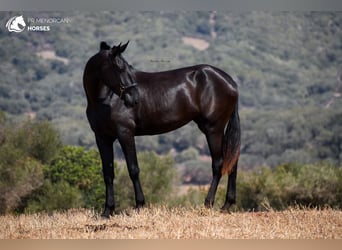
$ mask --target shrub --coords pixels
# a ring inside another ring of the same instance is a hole
[[[59,135],[56,131],[51,125],[51,124],[45,121],[33,121],[29,120],[13,132],[12,139],[14,144],[19,147],[29,155],[29,156],[34,158],[45,164],[49,163],[58,153],[62,145]]]
[[[66,209],[76,207],[94,208],[100,211],[103,207],[105,196],[105,186],[103,180],[102,170],[100,158],[98,151],[94,150],[86,151],[83,147],[71,146],[65,146],[51,164],[44,167],[44,171],[45,181],[43,186],[29,197],[26,202],[26,206],[23,210],[28,212],[41,211],[45,210],[49,211],[59,209]],[[174,167],[172,158],[167,156],[161,157],[152,152],[145,152],[138,155],[141,172],[140,176],[147,203],[159,203],[167,200],[170,196],[173,190],[176,172]],[[125,164],[117,164],[115,161],[115,174],[114,185],[116,205],[116,210],[121,210],[134,205],[134,194]]]
[[[7,120],[5,114],[0,114],[0,200],[0,213],[6,213],[14,211],[21,203],[23,198],[29,195],[43,184],[43,163],[48,163],[58,151],[61,144],[58,135],[51,125],[45,122],[37,121],[28,121],[18,124],[14,124]]]
[[[99,209],[102,205],[103,201],[104,187],[102,176],[102,171],[100,157],[96,150],[92,150],[86,151],[83,147],[71,146],[64,146],[57,157],[48,165],[44,169],[45,178],[51,182],[51,184],[57,184],[62,182],[66,183],[71,187],[77,189],[80,193],[82,197],[82,202],[76,204],[82,204],[82,207]],[[60,185],[59,187],[64,187]]]
[[[342,198],[342,169],[334,166],[328,163],[322,163],[320,164],[308,164],[304,165],[296,164],[291,164],[281,165],[272,170],[268,168],[262,168],[257,171],[251,171],[239,172],[237,184],[237,207],[243,210],[263,210],[268,207],[278,210],[282,210],[292,205],[299,205],[315,207],[321,207],[328,206],[338,208],[342,207],[341,196]]]
[[[153,152],[146,151],[138,154],[138,159],[140,170],[140,177],[141,183],[145,196],[146,202],[152,204],[168,202],[173,192],[176,176],[176,171],[172,157],[168,156],[160,156]],[[125,164],[119,164],[115,169],[115,175],[114,186],[116,197],[116,205],[118,211],[134,204],[134,191]]]
[[[196,160],[198,159],[199,155],[198,151],[193,147],[189,147],[189,148],[176,155],[175,159],[176,163],[182,163],[187,161]]]
[[[8,151],[2,147],[0,152],[3,153],[8,152],[7,157],[1,158],[5,154],[1,154],[0,159],[1,159],[0,166],[0,214],[8,213],[14,211],[20,204],[22,199],[33,191],[41,186],[43,182],[43,175],[42,166],[40,162],[32,158],[26,157],[13,158],[15,154],[12,149]],[[13,159],[10,159],[11,164],[6,164],[10,161],[5,162],[10,157]]]
[[[30,199],[24,209],[26,213],[40,212],[41,211],[50,212],[54,210],[67,210],[67,209],[80,207],[84,205],[81,192],[78,188],[70,186],[70,184],[65,181],[60,181],[56,183],[52,183],[46,179],[44,185],[37,191],[32,194]]]
[[[283,210],[291,206],[297,205],[307,207],[321,208],[327,206],[338,209],[342,209],[342,168],[334,166],[328,163],[321,163],[319,164],[288,164],[280,165],[273,169],[265,167],[252,171],[239,171],[237,179],[237,203],[235,209],[243,211],[259,211],[271,209],[278,210]],[[173,202],[177,204],[189,205],[189,201],[193,205],[203,204],[205,196],[208,190],[198,189],[190,189],[187,194],[178,198]],[[225,200],[226,190],[226,184],[219,186],[216,197],[215,207],[222,206]]]

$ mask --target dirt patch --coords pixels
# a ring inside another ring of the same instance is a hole
[[[208,42],[203,39],[196,38],[192,37],[183,37],[182,40],[184,44],[189,45],[193,47],[198,50],[202,51],[207,49],[210,45],[209,42]]]
[[[69,62],[69,60],[68,59],[63,57],[57,56],[54,50],[42,50],[44,51],[40,51],[36,53],[38,57],[39,57],[46,60],[55,60],[60,61],[67,65]]]

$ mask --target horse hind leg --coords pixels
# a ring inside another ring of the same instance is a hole
[[[236,202],[236,185],[237,173],[238,161],[240,153],[241,136],[240,125],[240,121],[238,111],[238,105],[236,104],[233,112],[230,118],[225,131],[224,140],[224,154],[223,173],[228,173],[229,177],[228,178],[228,183],[225,203],[221,210],[222,211],[229,212],[229,208]]]
[[[207,196],[205,200],[205,207],[209,208],[213,207],[214,202],[217,189],[219,183],[222,176],[223,156],[222,149],[223,133],[215,133],[206,133],[208,144],[212,159],[212,173],[213,177]],[[236,203],[236,190],[237,168],[237,161],[233,168],[231,173],[229,174],[228,179],[227,189],[225,202],[221,210],[223,212],[229,212],[230,207]]]
[[[236,203],[236,188],[237,170],[237,163],[235,163],[235,164],[232,171],[229,175],[228,180],[226,197],[225,202],[222,208],[221,209],[222,212],[229,212],[230,207]]]
[[[205,200],[205,206],[208,208],[212,207],[214,203],[216,193],[218,185],[222,176],[222,166],[223,162],[222,145],[222,140],[223,132],[207,132],[205,133],[207,140],[209,149],[211,154],[212,162],[212,180],[207,196]]]

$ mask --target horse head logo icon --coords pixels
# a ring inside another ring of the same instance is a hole
[[[26,25],[26,24],[22,15],[20,16],[15,16],[9,19],[6,24],[7,29],[11,32],[17,32],[17,33],[21,32],[25,29]]]

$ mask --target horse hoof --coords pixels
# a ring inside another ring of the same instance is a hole
[[[230,212],[229,208],[227,209],[223,207],[220,209],[220,212],[223,214],[231,214],[231,210]]]
[[[136,209],[139,209],[144,207],[145,205],[145,201],[144,200],[142,201],[137,201],[136,204]]]
[[[145,202],[142,203],[138,204],[137,204],[135,208],[136,211],[139,212],[144,208],[145,204]]]
[[[214,201],[211,201],[206,199],[204,204],[206,208],[210,209],[211,208],[213,207],[214,203]]]
[[[103,219],[110,219],[110,215],[103,213],[101,215],[102,220]]]
[[[105,219],[109,219],[111,215],[112,216],[114,213],[114,209],[112,209],[106,208],[101,215],[101,217]]]
[[[220,210],[221,213],[230,214],[231,214],[230,208],[231,206],[231,204],[225,204]]]

